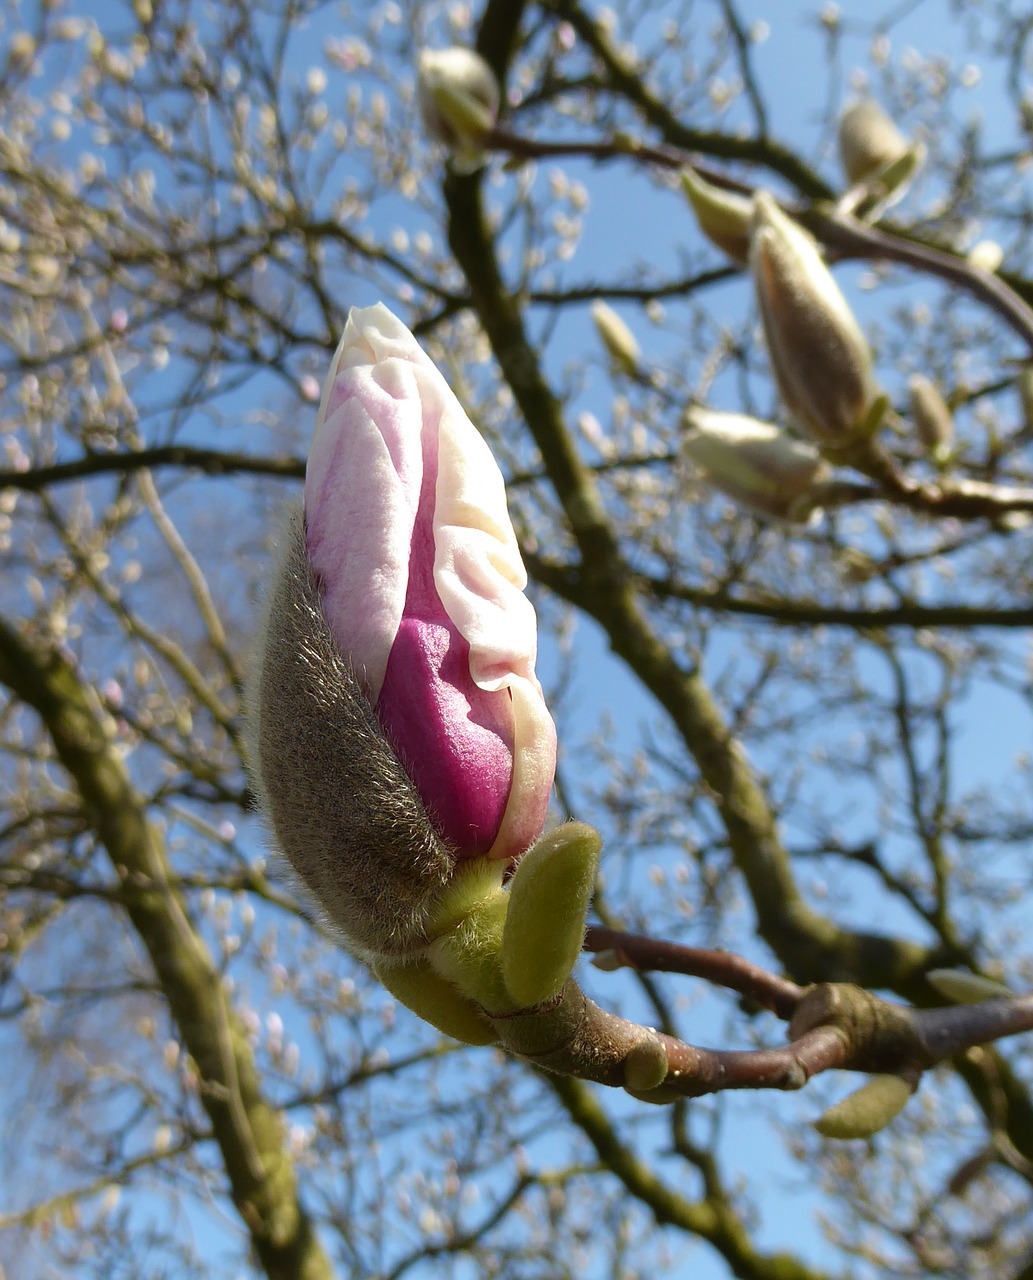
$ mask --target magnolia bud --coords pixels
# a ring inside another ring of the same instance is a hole
[[[879,105],[870,99],[861,99],[846,107],[840,119],[838,133],[840,161],[850,184],[856,184],[864,181],[902,157],[909,150],[907,141]]]
[[[616,366],[628,375],[634,375],[639,369],[641,354],[637,341],[625,321],[607,304],[601,300],[596,300],[591,306],[591,315],[599,336]]]
[[[696,215],[700,229],[709,240],[735,261],[744,265],[748,262],[752,201],[744,195],[723,189],[705,180],[690,167],[681,170],[681,182]]]
[[[840,120],[838,139],[841,163],[850,182],[854,185],[865,183],[871,194],[855,208],[858,215],[872,220],[901,198],[925,156],[925,150],[921,143],[909,144],[893,123],[877,104],[870,100],[859,100],[846,109]]]
[[[411,333],[383,305],[351,312],[325,386],[307,467],[304,517],[292,519],[269,607],[252,701],[253,763],[267,816],[286,856],[355,949],[371,957],[416,954],[426,945],[426,912],[463,865],[484,859],[500,887],[505,867],[529,848],[544,826],[555,766],[556,734],[534,671],[537,635],[534,611],[522,590],[527,580],[507,511],[503,480],[486,444]]]
[[[685,413],[685,422],[690,429],[682,444],[683,451],[700,467],[709,482],[736,502],[762,518],[795,522],[809,522],[817,518],[820,509],[816,505],[815,487],[828,477],[828,468],[816,450],[810,445],[793,440],[775,426],[744,415],[717,412],[693,406]]]
[[[500,105],[500,88],[492,70],[480,55],[465,47],[457,46],[441,50],[425,50],[420,54],[418,64],[417,100],[424,123],[430,135],[450,150],[452,167],[459,173],[472,173],[484,163],[482,144],[496,124]]]
[[[937,387],[926,377],[917,373],[909,379],[909,392],[911,413],[914,419],[919,438],[937,464],[946,462],[950,454],[950,448],[953,438],[953,420],[950,409]]]
[[[750,262],[771,364],[781,396],[802,430],[820,443],[839,445],[851,443],[863,432],[868,414],[876,398],[869,348],[853,315],[820,254],[815,240],[777,206],[770,194],[761,191],[755,196],[751,239]]]

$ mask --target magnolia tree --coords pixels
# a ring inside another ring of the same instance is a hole
[[[6,1276],[696,1277],[802,1280],[940,1275],[1016,1280],[1033,1274],[1033,956],[1030,952],[1028,550],[1033,499],[1033,279],[1028,278],[1033,105],[1022,93],[1028,26],[1008,5],[778,8],[721,0],[604,8],[571,0],[253,5],[55,3],[6,8],[0,167],[3,616],[0,625],[4,807],[0,853],[0,1023],[7,1062],[0,1256]]]

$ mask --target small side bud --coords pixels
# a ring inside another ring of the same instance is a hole
[[[739,504],[761,518],[793,523],[810,523],[819,515],[817,486],[829,477],[829,469],[813,446],[793,440],[775,426],[744,415],[724,413],[693,406],[686,412],[684,420],[689,429],[682,443],[683,452],[698,466],[711,484]]]
[[[752,201],[741,194],[723,189],[705,180],[692,167],[685,167],[680,174],[681,184],[694,210],[700,229],[709,240],[736,262],[744,265],[748,264]]]
[[[937,969],[929,972],[926,976],[928,982],[940,995],[956,1004],[970,1004],[995,999],[1012,997],[1013,993],[1004,985],[986,978],[962,970],[948,969]]]
[[[660,1086],[666,1078],[668,1070],[667,1056],[661,1043],[656,1038],[643,1041],[630,1051],[624,1063],[624,1085],[627,1090],[635,1094],[646,1093]]]
[[[633,333],[624,320],[607,304],[601,300],[596,300],[591,306],[591,317],[601,340],[616,367],[621,371],[633,377],[640,369],[641,352]]]
[[[953,418],[946,401],[935,384],[921,374],[915,374],[909,381],[910,407],[919,438],[936,464],[942,466],[949,460],[954,433]]]
[[[897,1075],[882,1075],[874,1077],[824,1113],[814,1124],[815,1129],[824,1137],[844,1140],[870,1137],[884,1129],[903,1109],[914,1090],[911,1081]]]
[[[992,240],[985,239],[977,242],[966,254],[966,259],[970,265],[989,274],[995,273],[1002,264],[1004,255],[1003,250],[999,244]]]
[[[484,163],[482,144],[497,122],[500,104],[500,88],[492,70],[479,54],[465,47],[458,46],[440,50],[425,50],[420,54],[418,64],[417,101],[428,134],[449,148],[452,168],[459,173],[472,173]]]
[[[751,239],[750,262],[771,364],[782,398],[802,429],[819,443],[844,446],[860,438],[876,396],[870,350],[854,316],[824,262],[813,238],[779,208],[769,193],[760,191],[755,197]]]
[[[594,886],[601,841],[595,830],[582,823],[569,823],[543,836],[521,859],[510,883],[508,910],[502,944],[502,967],[506,988],[520,1007],[532,1007],[558,994],[570,976],[584,940],[585,919]]]

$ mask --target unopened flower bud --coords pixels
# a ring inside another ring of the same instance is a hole
[[[709,240],[735,261],[744,265],[748,263],[752,201],[744,195],[721,188],[703,179],[691,166],[681,170],[681,182],[696,215],[699,227]]]
[[[803,523],[815,519],[819,513],[815,489],[830,473],[815,447],[793,440],[775,426],[748,416],[692,407],[686,413],[685,422],[690,429],[683,441],[682,450],[702,471],[710,483],[737,503],[762,518]]]
[[[459,173],[472,173],[484,163],[482,144],[496,124],[500,105],[500,88],[492,70],[480,55],[468,48],[456,46],[441,50],[425,50],[420,54],[418,64],[417,100],[424,123],[430,135],[449,149],[452,167]]]
[[[815,240],[780,208],[766,191],[755,195],[750,263],[772,369],[782,398],[802,429],[819,443],[847,445],[861,433],[876,396],[869,347],[851,311],[822,258]]]
[[[838,130],[839,156],[844,171],[851,185],[861,183],[903,156],[909,150],[907,141],[881,107],[871,99],[860,99],[845,109],[840,119]]]
[[[591,312],[592,319],[601,340],[617,368],[630,375],[637,373],[640,364],[641,354],[638,344],[629,326],[608,304],[600,299],[592,303]]]
[[[866,99],[856,102],[845,110],[840,120],[838,138],[841,163],[850,183],[855,186],[863,183],[869,188],[870,196],[858,204],[855,211],[860,216],[870,219],[878,216],[903,196],[912,178],[924,159],[925,149],[921,143],[909,144],[890,119],[874,101]]]
[[[949,457],[954,431],[952,414],[944,398],[937,387],[926,377],[917,373],[909,379],[910,407],[919,438],[936,464],[943,464]]]

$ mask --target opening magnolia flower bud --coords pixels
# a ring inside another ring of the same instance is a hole
[[[767,191],[755,195],[750,263],[772,368],[781,396],[801,428],[819,443],[845,445],[857,436],[876,397],[869,347],[847,303],[827,267],[812,236],[781,210]]]
[[[684,420],[689,429],[682,443],[683,452],[702,470],[707,480],[734,501],[762,518],[803,524],[818,518],[816,487],[830,476],[829,469],[813,446],[791,439],[774,425],[743,415],[719,412],[693,406],[686,412]]]
[[[304,518],[293,522],[272,595],[252,702],[255,767],[269,820],[288,859],[359,950],[389,956],[425,946],[425,911],[461,861],[487,857],[503,865],[526,851],[544,826],[555,766],[556,733],[535,674],[536,622],[499,472],[491,453],[445,382],[406,327],[381,305],[351,312],[323,392],[306,474]]]
[[[496,124],[500,105],[500,89],[493,72],[482,57],[468,48],[456,46],[441,50],[425,50],[420,54],[418,64],[417,99],[422,118],[429,134],[450,149],[452,166],[458,173],[472,173],[484,163],[482,144]]]

